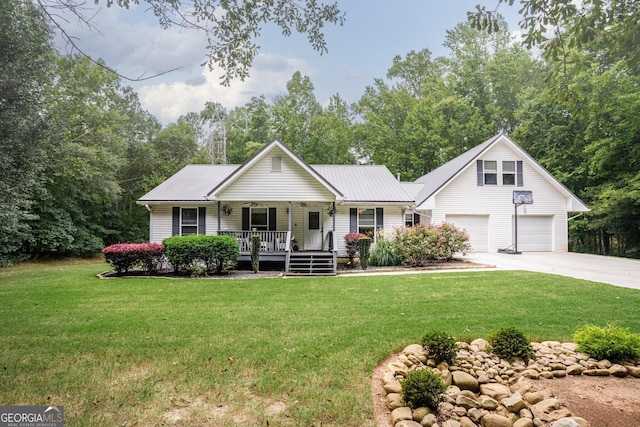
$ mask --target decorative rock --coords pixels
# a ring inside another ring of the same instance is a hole
[[[527,378],[534,379],[539,379],[541,374],[541,373],[534,369],[527,369],[522,372],[522,375]]]
[[[589,422],[584,419],[580,417],[570,417],[570,418],[578,423],[580,427],[590,427],[590,426]]]
[[[583,373],[584,369],[581,365],[577,364],[575,364],[568,367],[567,368],[566,373],[569,375],[580,375]]]
[[[484,339],[474,339],[470,344],[471,347],[475,347],[481,352],[486,351],[489,345],[488,341]]]
[[[401,407],[392,411],[391,416],[392,420],[392,424],[395,426],[399,421],[408,420],[413,421],[412,418],[412,413],[411,408],[407,407]]]
[[[561,418],[552,424],[552,427],[580,427],[580,425],[574,420],[570,418]]]
[[[488,396],[484,395],[483,394],[480,398],[480,404],[482,408],[488,410],[492,410],[496,409],[499,405],[498,401]]]
[[[512,427],[511,421],[507,418],[503,416],[495,414],[488,414],[483,417],[481,427]]]
[[[485,395],[497,400],[501,400],[507,397],[511,396],[511,390],[506,386],[501,384],[493,383],[488,384],[484,384],[480,386],[480,392]]]
[[[451,419],[446,421],[442,424],[442,427],[461,427],[460,423],[456,420]]]
[[[457,385],[460,389],[465,390],[470,390],[474,392],[479,391],[479,384],[477,379],[471,375],[465,372],[461,371],[454,371],[452,374],[453,384]]]
[[[425,355],[424,349],[422,345],[418,344],[412,344],[404,348],[402,352],[402,353],[408,357],[408,356],[412,355],[420,357]]]
[[[534,424],[532,419],[524,418],[519,418],[513,425],[513,427],[534,427]]]
[[[394,425],[396,426],[394,427],[421,427],[423,426],[419,423],[411,420],[403,420]]]
[[[598,369],[588,369],[583,371],[583,374],[589,376],[609,376],[610,374],[609,369],[600,368]]]
[[[413,420],[417,422],[421,422],[426,416],[432,413],[431,409],[426,407],[419,407],[414,410],[412,414]]]
[[[472,408],[468,410],[467,415],[473,422],[479,422],[483,415],[484,415],[482,411],[476,408]]]
[[[426,427],[430,427],[434,425],[437,421],[437,417],[433,414],[428,414],[428,415],[424,417],[421,423],[421,426]]]
[[[387,394],[387,404],[388,408],[392,411],[398,408],[402,407],[406,406],[405,405],[402,394],[396,393],[389,393],[391,394]]]
[[[523,409],[527,408],[527,404],[519,394],[516,394],[512,396],[501,400],[501,404],[505,406],[506,409],[513,413],[519,413]]]
[[[525,398],[529,404],[535,404],[543,400],[544,399],[540,392],[536,392],[525,393]]]
[[[626,377],[628,373],[627,369],[621,365],[617,364],[613,364],[609,369],[610,375],[618,377]]]
[[[469,409],[474,408],[478,408],[480,407],[480,403],[475,399],[475,396],[469,396],[466,394],[459,394],[457,397],[456,401],[456,405],[460,406],[468,410]]]
[[[459,421],[461,427],[477,427],[477,426],[470,418],[466,417],[462,417]]]
[[[394,378],[394,379],[384,384],[384,390],[388,393],[402,393],[402,388],[400,382]]]
[[[562,418],[568,418],[572,416],[572,413],[566,408],[560,408],[560,409],[553,411],[549,414],[551,416],[552,420],[558,420]]]

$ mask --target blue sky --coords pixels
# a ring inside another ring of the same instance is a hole
[[[265,95],[268,101],[286,92],[286,84],[296,70],[310,78],[315,88],[316,99],[321,103],[326,103],[330,96],[337,93],[349,103],[357,101],[375,78],[384,78],[396,55],[404,56],[412,50],[430,49],[434,57],[448,54],[443,46],[447,31],[466,20],[466,13],[480,3],[492,8],[497,4],[497,0],[398,0],[393,2],[377,0],[339,0],[340,7],[347,15],[343,26],[327,26],[325,33],[329,52],[321,55],[310,46],[305,36],[295,34],[286,38],[273,26],[267,26],[258,42],[261,48],[247,81],[233,81],[230,87],[221,87],[217,74],[200,65],[205,59],[206,40],[202,34],[176,29],[162,30],[151,12],[145,12],[144,5],[126,9],[101,7],[93,21],[99,31],[78,25],[72,19],[66,26],[84,51],[96,58],[101,58],[121,73],[133,77],[156,74],[177,67],[181,69],[153,79],[140,82],[125,82],[138,92],[142,105],[164,124],[174,122],[179,116],[192,111],[200,111],[206,101],[216,101],[230,109],[244,104],[253,96]],[[512,30],[517,29],[518,18],[517,8],[502,5],[500,11],[507,19]],[[58,49],[65,51],[64,43],[57,41]]]

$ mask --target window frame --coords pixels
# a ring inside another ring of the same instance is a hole
[[[194,235],[198,235],[199,225],[199,212],[197,207],[180,207],[180,236]],[[193,220],[187,217],[188,223],[185,219],[185,211],[195,211],[195,223],[192,222]],[[196,230],[193,232],[185,232],[185,228],[193,228]]]
[[[375,240],[376,230],[376,208],[357,208],[357,227],[358,233],[366,235],[371,238]],[[367,222],[366,224],[362,224],[361,218],[366,211],[372,211],[371,220],[367,218]],[[368,222],[371,221],[369,226]]]
[[[483,167],[484,185],[498,185],[498,160],[483,160]],[[487,163],[491,163],[495,164],[495,169],[487,169]],[[492,177],[496,182],[489,182],[487,177]]]
[[[517,176],[517,165],[515,160],[502,160],[502,185],[511,187],[515,187],[518,183]],[[513,170],[507,172],[505,166],[507,164],[513,165]],[[506,182],[505,178],[508,178],[514,182]]]
[[[250,207],[249,216],[249,229],[259,231],[269,231],[269,207]],[[265,212],[264,216],[265,220],[265,224],[259,224],[254,223],[254,211],[258,210],[264,210]]]

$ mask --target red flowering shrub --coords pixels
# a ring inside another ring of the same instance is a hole
[[[161,264],[164,256],[164,245],[153,243],[120,243],[108,246],[102,250],[106,260],[114,269],[118,273],[128,272],[136,267],[140,268],[148,274],[156,270],[158,265]]]
[[[359,238],[367,238],[368,236],[361,233],[349,233],[344,236],[346,250],[350,265],[353,266],[355,256],[358,252],[359,248]]]
[[[470,249],[469,238],[465,231],[458,229],[452,225],[447,223],[439,225],[428,225],[418,224],[409,228],[403,228],[396,230],[394,241],[396,249],[399,254],[406,264],[413,266],[422,266],[427,262],[433,260],[451,260],[456,253],[466,254]]]

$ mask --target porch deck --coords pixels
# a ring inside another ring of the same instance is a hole
[[[260,235],[260,261],[283,262],[286,274],[301,275],[337,275],[337,253],[333,251],[299,251],[291,245],[291,231],[234,231],[224,230],[218,231],[218,235],[228,235],[233,237],[239,242],[240,250],[239,261],[251,261],[250,248],[251,236]]]

